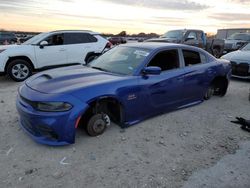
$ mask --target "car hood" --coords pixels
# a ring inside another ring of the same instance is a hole
[[[174,43],[179,41],[175,38],[152,38],[154,39],[149,39],[145,41],[148,42],[173,42]]]
[[[27,86],[34,90],[44,93],[52,94],[61,93],[70,93],[81,88],[85,88],[98,85],[98,84],[102,84],[115,81],[123,78],[123,76],[116,75],[87,67],[80,65],[77,66],[65,67],[42,72],[35,75],[30,78],[25,82]]]
[[[227,54],[221,57],[224,59],[226,59],[230,61],[241,61],[250,62],[250,51],[246,51],[238,50]]]
[[[226,39],[225,42],[225,44],[230,44],[243,43],[247,41],[242,40],[230,40]]]
[[[18,48],[22,45],[0,45],[0,50],[6,49],[17,48]]]

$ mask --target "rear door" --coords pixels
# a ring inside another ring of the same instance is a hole
[[[69,63],[79,63],[83,64],[87,54],[90,52],[95,52],[95,49],[92,47],[97,43],[97,39],[93,36],[88,33],[78,32],[80,33],[73,32],[71,33],[65,33],[65,44],[67,45],[68,55],[68,59]]]
[[[34,46],[34,48],[36,56],[37,64],[36,68],[40,68],[44,67],[51,66],[63,65],[68,63],[67,58],[67,49],[65,44],[64,43],[64,35],[62,34],[53,34],[46,38],[41,41],[46,41],[48,42],[48,46],[44,46],[42,49],[39,45]]]
[[[158,53],[154,56],[147,66],[155,66],[159,67],[163,70],[160,75],[147,75],[146,77],[142,77],[140,82],[144,86],[146,95],[146,103],[150,106],[149,110],[150,110],[149,114],[154,113],[153,109],[157,110],[154,112],[159,112],[159,110],[163,110],[175,108],[182,100],[183,91],[184,83],[184,73],[181,67],[178,49],[172,50],[165,50]]]
[[[209,63],[207,63],[207,59],[206,55],[197,51],[187,49],[183,49],[182,52],[182,56],[184,63],[184,70],[185,74],[184,95],[184,99],[197,100],[203,99],[208,83],[208,75],[207,75],[209,67]]]

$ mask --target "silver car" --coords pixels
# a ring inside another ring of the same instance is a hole
[[[229,60],[231,62],[232,66],[232,76],[235,77],[246,79],[250,79],[250,43],[249,43],[242,48],[238,50],[227,54],[221,57],[223,59]]]

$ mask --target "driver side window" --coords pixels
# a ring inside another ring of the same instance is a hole
[[[165,71],[179,68],[179,62],[178,51],[176,50],[167,50],[165,51],[159,52],[159,53],[155,55],[155,56],[150,62],[147,66],[147,67],[151,66],[155,66],[160,67],[162,71]]]
[[[197,36],[195,32],[190,32],[187,38],[193,38],[193,40],[197,40]]]
[[[49,42],[48,43],[48,46],[50,46],[63,45],[64,43],[64,35],[62,34],[54,34],[56,35],[52,35],[45,39],[45,41]]]

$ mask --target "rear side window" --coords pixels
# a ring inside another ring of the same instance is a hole
[[[183,50],[183,55],[185,63],[185,66],[190,66],[198,64],[201,64],[204,60],[205,59],[201,60],[200,53],[195,51],[187,50]],[[205,58],[207,57],[202,57]]]
[[[97,42],[97,39],[93,36],[91,34],[85,33],[65,33],[65,44],[75,44],[90,43]]]
[[[179,68],[179,62],[178,51],[176,50],[168,50],[160,52],[159,53],[155,55],[155,56],[150,62],[147,66],[155,66],[160,67],[162,71],[170,70],[174,69]]]
[[[206,55],[205,55],[201,53],[200,56],[201,59],[201,63],[207,63],[207,59]]]
[[[88,33],[89,42],[97,42],[97,37],[96,39],[93,35],[89,34]]]

